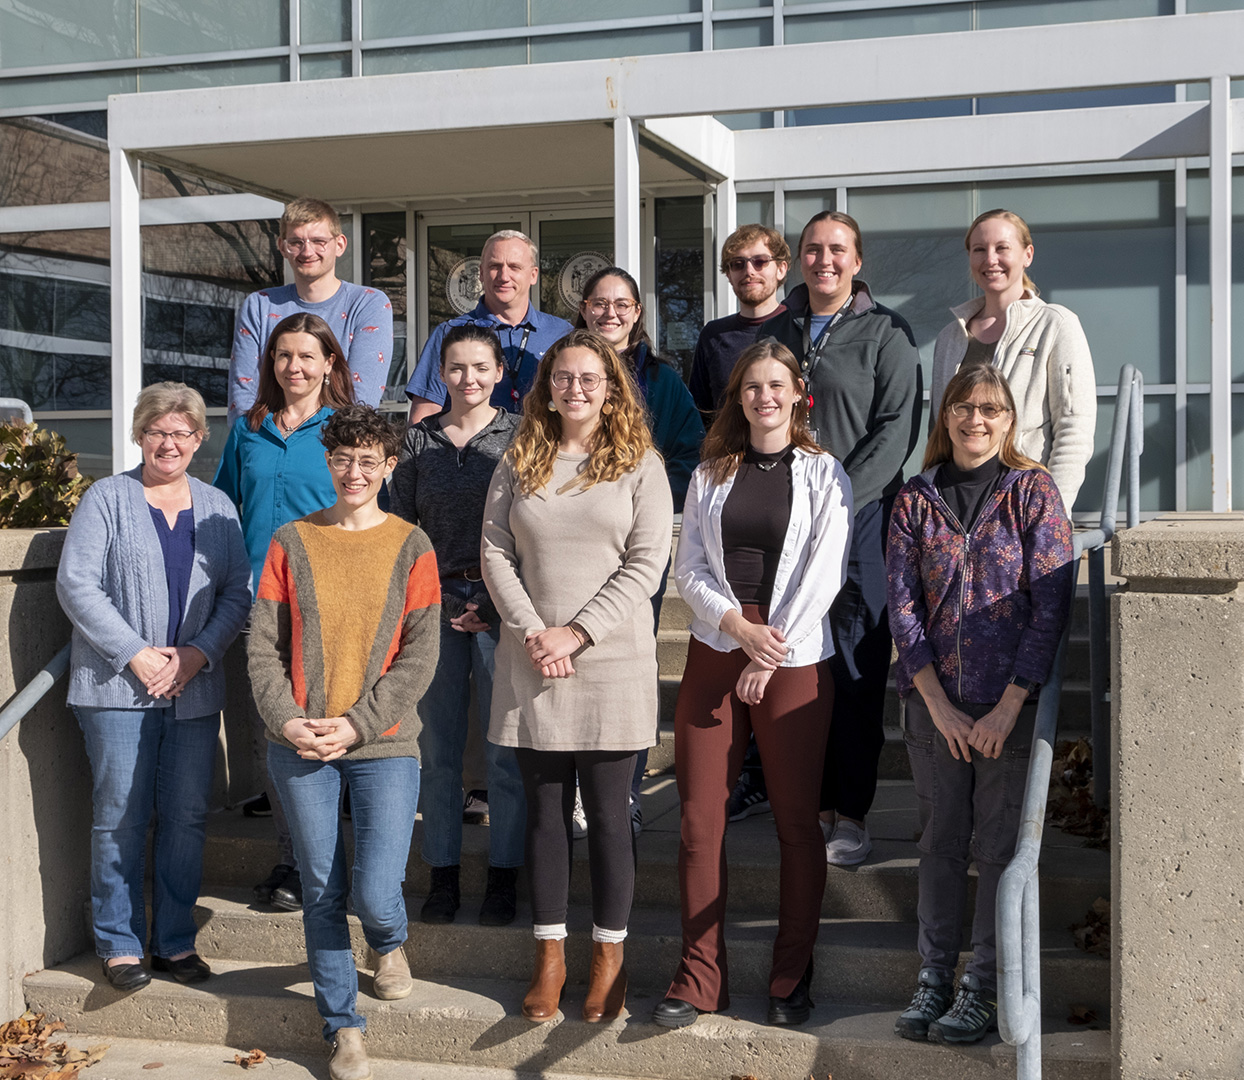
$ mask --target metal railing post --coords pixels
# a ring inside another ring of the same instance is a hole
[[[0,713],[0,741],[2,741],[12,729],[38,702],[61,676],[67,671],[70,657],[70,645],[66,644],[56,655],[10,702]]]

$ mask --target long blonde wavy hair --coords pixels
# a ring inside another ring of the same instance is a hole
[[[542,357],[532,388],[524,398],[522,419],[509,451],[522,493],[532,495],[544,488],[551,478],[562,435],[561,415],[549,408],[551,401],[551,377],[559,356],[569,348],[585,348],[601,359],[607,381],[606,404],[612,407],[610,412],[602,411],[586,465],[566,487],[580,486],[585,489],[599,482],[610,482],[637,468],[647,452],[654,449],[642,399],[629,368],[606,340],[590,330],[576,329],[553,344]]]

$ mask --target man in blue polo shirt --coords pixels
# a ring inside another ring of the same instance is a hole
[[[539,277],[538,247],[522,231],[502,230],[489,237],[482,250],[480,272],[483,296],[472,311],[440,324],[432,333],[422,351],[406,390],[411,401],[410,424],[441,412],[447,400],[447,390],[439,374],[441,341],[450,328],[471,322],[491,328],[497,333],[505,356],[505,375],[495,386],[491,403],[515,413],[521,412],[521,397],[530,389],[541,357],[549,347],[573,328],[562,318],[541,312],[530,304],[530,292]]]
[[[356,400],[375,406],[380,403],[394,350],[392,306],[384,291],[339,280],[335,272],[336,261],[345,252],[347,244],[336,209],[318,199],[300,198],[287,205],[280,221],[279,249],[291,267],[294,283],[251,293],[245,298],[237,315],[229,372],[228,420],[230,427],[256,400],[261,362],[271,329],[287,316],[303,312],[320,316],[333,330],[349,367]]]

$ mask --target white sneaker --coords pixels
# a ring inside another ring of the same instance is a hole
[[[826,856],[828,864],[839,866],[854,866],[863,862],[872,850],[872,845],[866,823],[863,827],[851,821],[839,818],[826,845]]]
[[[580,793],[576,787],[575,800],[572,816],[572,837],[577,840],[586,837],[588,830],[588,825]]]

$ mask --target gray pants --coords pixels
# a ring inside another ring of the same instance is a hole
[[[974,859],[979,873],[972,927],[973,956],[965,968],[990,990],[996,988],[995,902],[998,882],[1016,847],[1036,713],[1035,698],[1025,705],[998,759],[990,759],[973,750],[970,763],[954,758],[918,692],[913,692],[905,702],[905,739],[913,773],[921,823],[918,914],[919,926],[918,947],[923,967],[932,968],[944,978],[951,979],[958,962],[967,895],[969,862]],[[976,719],[988,714],[993,705],[959,704],[960,710]]]

